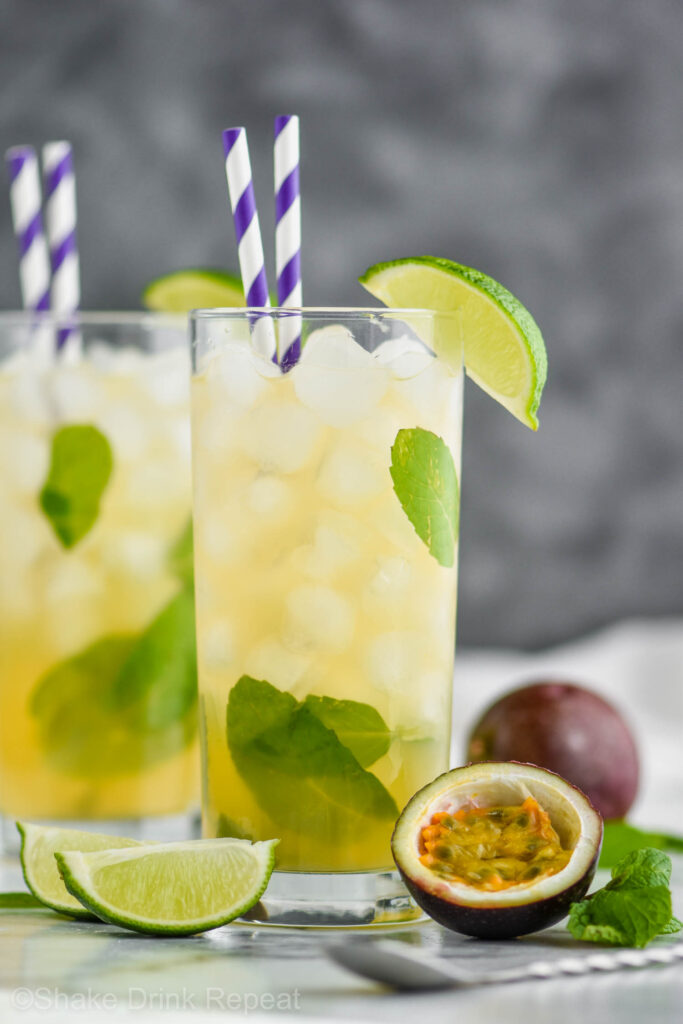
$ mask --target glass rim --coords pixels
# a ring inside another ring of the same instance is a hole
[[[68,321],[83,326],[144,325],[187,325],[187,315],[183,313],[166,313],[154,311],[116,311],[84,311],[60,312],[52,310],[41,311],[25,310],[0,310],[0,327],[16,325],[17,326],[43,324],[62,324]]]
[[[393,317],[420,316],[432,318],[440,317],[457,319],[459,310],[445,311],[415,307],[311,306],[292,307],[270,306],[268,307],[218,307],[196,308],[189,312],[190,320],[241,319],[252,316],[299,316],[305,319],[331,315],[345,317],[349,319],[388,316]]]

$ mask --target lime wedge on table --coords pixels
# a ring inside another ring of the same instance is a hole
[[[55,857],[67,889],[86,907],[104,921],[144,933],[174,935],[192,934],[220,926],[243,914],[257,902],[265,889],[273,869],[275,840],[260,842],[232,839],[214,839],[150,845],[144,847],[94,852],[56,852]]]
[[[55,851],[90,851],[143,845],[137,841],[105,834],[16,822],[21,836],[21,866],[26,884],[35,897],[49,907],[59,912],[80,918],[91,919],[92,915],[65,887],[58,870],[54,855]]]
[[[206,269],[186,269],[170,273],[153,281],[147,285],[142,294],[142,304],[150,310],[167,313],[185,313],[195,308],[242,307],[245,302],[241,280],[235,275],[225,271]]]
[[[539,328],[530,313],[507,289],[491,278],[478,271],[443,258],[423,256],[376,264],[369,268],[359,280],[368,291],[386,305],[401,308],[420,308],[459,313],[458,327],[434,339],[438,355],[459,365],[463,344],[465,367],[469,376],[484,390],[534,431],[538,427],[537,412],[547,372],[546,350]]]

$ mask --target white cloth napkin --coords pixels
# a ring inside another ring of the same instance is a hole
[[[533,653],[506,650],[462,649],[456,654],[454,706],[453,764],[463,764],[468,732],[484,709],[501,694],[525,683],[550,678],[579,683],[602,695],[620,710],[632,727],[638,744],[641,764],[641,782],[637,800],[628,819],[641,827],[683,833],[683,619],[627,620],[597,633],[564,645]]]

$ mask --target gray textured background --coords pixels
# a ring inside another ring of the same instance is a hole
[[[683,4],[676,0],[299,0],[3,0],[0,39],[0,145],[67,137],[76,145],[85,306],[134,308],[145,280],[182,265],[236,265],[220,145],[222,127],[247,124],[264,235],[272,238],[272,115],[296,111],[303,119],[304,293],[308,304],[366,302],[354,278],[375,260],[431,251],[482,268],[509,285],[533,310],[547,337],[551,370],[536,437],[470,386],[467,395],[459,632],[462,642],[541,646],[627,615],[681,613],[683,606]],[[16,306],[18,287],[8,205],[0,204],[0,305]]]

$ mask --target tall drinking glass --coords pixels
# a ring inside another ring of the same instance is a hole
[[[137,314],[80,314],[69,319],[4,312],[0,318],[0,801],[6,844],[11,845],[14,818],[70,824],[132,835],[182,835],[196,797],[196,677],[192,582],[188,354],[184,320]]]
[[[252,919],[285,924],[354,924],[399,921],[419,916],[393,870],[389,841],[397,815],[414,792],[448,767],[456,596],[457,536],[463,375],[433,355],[437,331],[454,330],[453,316],[421,310],[336,309],[272,310],[267,312],[276,333],[292,317],[303,333],[303,357],[286,375],[251,344],[250,331],[263,310],[200,310],[192,314],[193,372],[192,385],[195,551],[204,835],[278,839],[276,872]]]

